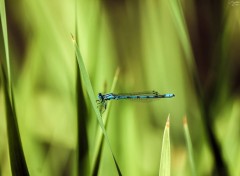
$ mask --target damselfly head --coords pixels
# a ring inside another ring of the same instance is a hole
[[[107,103],[104,98],[104,97],[100,92],[98,95],[98,100],[96,100],[98,109],[99,109],[101,115],[104,113],[107,107]]]
[[[99,92],[98,97],[99,101],[102,102],[104,101],[104,98],[102,94],[100,93]]]

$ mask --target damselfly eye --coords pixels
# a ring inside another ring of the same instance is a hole
[[[103,99],[104,99],[102,94],[100,92],[98,95],[99,102],[100,100],[102,103]]]

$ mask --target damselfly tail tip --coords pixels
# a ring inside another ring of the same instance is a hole
[[[170,98],[175,97],[175,94],[165,94],[165,98]]]

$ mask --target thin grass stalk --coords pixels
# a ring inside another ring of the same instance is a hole
[[[7,87],[8,83],[6,73],[2,65],[1,66],[1,70],[2,74],[1,74],[3,82],[5,106],[6,110],[6,111],[7,133],[9,146],[10,162],[12,174],[14,176],[21,175],[28,176],[29,174],[26,162],[23,151],[22,144],[19,132],[18,124],[16,114],[15,108],[14,95],[12,91],[12,98],[10,98],[10,94]]]
[[[170,116],[169,114],[165,127],[163,137],[162,147],[160,163],[159,174],[159,176],[170,176],[170,167],[171,163],[170,146],[170,129],[169,131],[170,125]]]
[[[92,169],[92,174],[93,176],[97,176],[98,174],[100,163],[103,146],[103,144],[104,138],[103,133],[99,132],[96,138],[96,142],[93,160]],[[111,108],[111,100],[108,104],[108,107],[106,111],[103,116],[103,122],[105,126],[106,129],[107,127],[109,117],[109,113]],[[116,84],[118,80],[119,72],[119,68],[117,68],[113,81],[110,92],[114,92],[116,85]]]
[[[82,82],[79,68],[76,61],[76,83],[77,113],[77,129],[78,133],[77,138],[77,146],[78,144],[77,151],[77,175],[89,175],[89,147],[87,135],[87,115],[88,117],[87,111],[87,107],[86,102],[84,98]],[[78,40],[78,24],[77,26],[78,20],[77,16],[78,6],[78,1],[75,1],[76,5],[75,16],[75,24],[76,22],[75,29],[75,35]],[[77,62],[77,57],[76,60]]]
[[[187,117],[185,116],[183,119],[183,124],[185,137],[187,145],[189,160],[190,165],[192,173],[192,176],[196,176],[196,169],[194,160],[193,149],[191,139],[189,130],[187,121]]]
[[[214,38],[214,45],[217,45],[217,47],[212,49],[212,50],[217,52],[215,60],[217,61],[217,67],[215,64],[213,68],[217,68],[219,70],[212,70],[212,72],[219,72],[219,73],[215,81],[213,78],[211,90],[207,93],[211,93],[209,95],[205,92],[202,86],[204,84],[200,82],[198,71],[197,73],[197,68],[195,63],[191,61],[191,58],[194,58],[193,48],[190,45],[190,38],[187,30],[185,18],[183,13],[183,9],[180,0],[172,0],[174,1],[169,1],[172,12],[174,21],[179,32],[179,36],[186,56],[186,63],[188,66],[188,75],[192,76],[191,78],[195,87],[201,110],[205,129],[206,130],[209,143],[214,156],[215,165],[212,172],[221,175],[228,175],[228,169],[227,165],[224,160],[219,143],[216,138],[212,129],[213,121],[212,122],[213,117],[211,115],[211,111],[210,107],[213,107],[212,103],[213,103],[215,97],[217,99],[217,95],[219,95],[219,91],[222,87],[224,81],[228,72],[224,72],[222,75],[221,68],[222,65],[225,68],[222,70],[226,70],[227,60],[222,59],[223,55],[221,53],[222,49],[219,45],[219,38],[222,33],[223,26],[224,20],[222,22],[222,15],[217,14],[215,18],[219,19],[214,25],[220,27],[215,27],[217,33]],[[217,10],[220,6],[221,2],[215,4],[214,9]],[[219,85],[214,83],[217,79]],[[203,48],[205,52],[209,48]],[[213,96],[214,98],[209,98]],[[209,5],[211,6],[211,2]],[[221,24],[219,23],[221,20]]]
[[[105,128],[104,125],[101,115],[96,105],[95,95],[94,94],[90,79],[85,67],[80,51],[80,50],[75,40],[72,35],[72,37],[74,46],[79,68],[81,76],[82,79],[84,84],[86,87],[87,92],[91,103],[97,118],[99,124],[102,130],[104,136],[108,145],[112,156],[114,160],[115,165],[119,175],[122,175],[118,164],[112,150],[108,136]]]

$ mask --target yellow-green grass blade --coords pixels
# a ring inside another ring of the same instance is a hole
[[[193,152],[192,144],[190,135],[187,121],[187,117],[185,116],[183,119],[184,132],[186,140],[188,152],[189,160],[192,173],[193,176],[196,176],[196,170],[194,161]]]
[[[77,145],[78,143],[77,152],[77,175],[89,175],[90,168],[89,165],[89,148],[87,132],[87,107],[86,102],[84,98],[82,80],[81,81],[80,71],[78,66],[76,63],[76,71],[77,69],[76,76],[76,84],[77,112],[77,120],[78,140]],[[76,22],[75,29],[75,35],[78,40],[78,36],[77,13],[78,1],[76,0],[75,3],[76,10],[75,11],[75,24]],[[76,60],[77,62],[77,57]]]
[[[103,141],[104,137],[102,132],[101,132],[99,128],[96,139],[95,148],[93,159],[92,170],[92,175],[98,175],[99,168],[100,164],[100,162],[103,146]],[[111,108],[111,100],[108,104],[108,107],[106,111],[103,115],[103,122],[105,126],[105,128],[107,128],[109,113],[109,112]],[[113,81],[110,92],[114,92],[118,79],[119,73],[119,68],[117,68]]]
[[[1,50],[1,52],[5,51],[5,60],[4,65],[6,65],[7,69],[6,68],[7,74],[7,76],[6,74],[8,81],[9,79],[8,86],[7,84],[9,90],[8,90],[10,94],[10,98],[11,96],[11,90],[10,92],[11,86],[11,78],[10,65],[9,52],[8,37],[7,24],[6,17],[5,2],[4,0],[0,0],[0,10],[1,22],[3,37],[4,46],[4,50]]]
[[[197,70],[195,68],[195,64],[193,61],[193,53],[191,45],[190,39],[187,28],[186,21],[184,15],[182,6],[180,1],[178,0],[170,0],[169,3],[170,9],[172,13],[172,17],[176,27],[180,41],[181,42],[183,47],[184,53],[186,56],[186,63],[191,71]]]
[[[82,81],[81,80],[79,67],[77,67],[77,72],[76,78],[77,78],[76,82],[77,110],[77,123],[78,129],[77,127],[78,133],[78,148],[77,155],[78,165],[77,169],[78,175],[88,175],[89,171],[89,157],[88,152],[89,154],[89,148],[87,134],[87,111],[86,102],[84,101],[84,97],[82,85]]]
[[[84,64],[80,51],[80,50],[77,44],[75,39],[72,37],[75,49],[76,56],[77,58],[78,64],[80,71],[81,77],[85,86],[86,86],[86,89],[95,113],[99,124],[102,130],[104,136],[108,145],[114,160],[117,170],[119,175],[122,175],[119,167],[116,160],[112,150],[108,136],[105,128],[104,125],[101,115],[96,105],[96,101],[92,86],[90,80],[89,76],[85,67]]]
[[[12,175],[29,175],[28,169],[26,163],[24,155],[20,136],[19,131],[17,119],[16,115],[14,98],[13,94],[11,78],[10,61],[9,54],[8,35],[6,17],[5,4],[4,0],[0,0],[0,11],[2,32],[0,35],[2,35],[4,49],[1,49],[1,51],[5,51],[5,56],[1,56],[5,58],[4,62],[0,62],[1,75],[2,85],[3,83],[4,96],[6,113],[7,131],[7,132],[9,147],[10,163],[11,167]]]
[[[28,176],[29,174],[25,159],[21,142],[16,114],[15,107],[14,97],[12,92],[12,97],[10,99],[10,95],[9,90],[7,86],[8,82],[5,70],[1,64],[1,73],[3,84],[4,92],[5,106],[6,112],[7,132],[9,147],[10,163],[11,167],[12,175],[21,175]],[[12,91],[12,89],[13,88],[9,89]]]
[[[165,127],[163,137],[162,147],[161,156],[159,172],[159,176],[170,176],[171,155],[170,154],[170,129],[169,131],[170,125],[170,116],[169,114]]]

